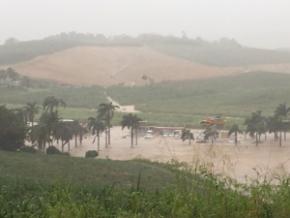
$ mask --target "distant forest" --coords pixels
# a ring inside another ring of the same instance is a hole
[[[2,45],[0,45],[0,65],[8,65],[32,59],[40,55],[44,55],[79,46],[144,46],[149,47],[163,53],[173,56],[189,60],[193,62],[209,65],[220,66],[245,66],[259,64],[267,64],[290,63],[290,52],[285,50],[271,50],[251,48],[240,45],[239,43],[232,39],[224,38],[220,40],[211,42],[199,38],[193,39],[184,36],[180,38],[172,36],[164,36],[152,34],[144,34],[137,37],[133,37],[125,35],[107,37],[101,34],[84,34],[72,32],[48,37],[41,40],[23,41],[19,41],[13,38],[9,39]]]

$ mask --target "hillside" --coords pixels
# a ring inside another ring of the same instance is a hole
[[[289,177],[279,177],[275,181],[275,187],[271,186],[271,181],[264,178],[256,179],[250,184],[240,185],[232,179],[224,179],[214,176],[212,172],[207,172],[205,164],[198,168],[198,162],[193,170],[177,170],[177,167],[184,166],[180,164],[168,165],[139,161],[88,160],[61,156],[51,156],[6,152],[0,151],[0,206],[0,217],[54,217],[69,218],[73,217],[82,218],[90,217],[94,218],[105,217],[143,218],[148,217],[234,217],[238,218],[251,217],[289,217]]]
[[[92,46],[88,47],[78,47],[62,51],[52,54],[38,57],[32,60],[14,65],[13,67],[20,73],[33,78],[37,78],[55,80],[62,83],[66,83],[78,85],[95,85],[108,86],[120,84],[129,85],[142,85],[150,83],[156,83],[164,81],[175,81],[193,79],[202,79],[225,75],[229,75],[235,72],[235,69],[231,68],[212,67],[193,63],[183,59],[174,57],[157,52],[147,47],[136,47],[132,46],[128,47],[118,47],[114,46],[108,47]]]
[[[0,151],[0,181],[2,181],[6,178],[10,178],[11,182],[17,182],[21,177],[21,181],[26,182],[40,183],[44,185],[51,185],[60,183],[93,188],[97,184],[99,188],[119,183],[118,186],[129,188],[135,185],[140,171],[144,175],[143,184],[145,189],[152,190],[156,188],[160,188],[174,180],[174,174],[169,170],[157,164],[139,161],[122,161],[100,160],[92,160],[59,156],[48,156],[41,154],[12,153]]]
[[[225,38],[215,41],[207,41],[200,38],[193,39],[185,37],[181,38],[173,36],[166,36],[151,34],[143,34],[136,37],[132,37],[127,35],[119,35],[107,37],[101,34],[85,34],[72,32],[70,33],[63,33],[58,35],[52,36],[37,40],[25,41],[10,40],[5,44],[0,46],[0,65],[10,65],[30,60],[44,55],[48,55],[57,52],[76,47],[85,46],[96,46],[109,47],[113,46],[132,47],[140,47],[145,46],[166,54],[188,60],[194,63],[198,63],[215,66],[241,66],[246,67],[250,65],[265,64],[273,64],[290,63],[290,52],[285,49],[274,50],[260,49],[243,46],[234,40]]]
[[[290,104],[290,74],[285,74],[262,72],[255,72],[236,75],[226,76],[204,80],[191,80],[178,82],[166,82],[140,87],[130,87],[116,86],[105,88],[95,86],[87,87],[53,86],[44,88],[6,87],[0,88],[0,104],[7,104],[11,106],[22,105],[29,101],[35,101],[41,105],[44,98],[51,95],[64,99],[68,107],[61,111],[61,115],[66,118],[77,119],[86,119],[90,116],[94,116],[96,107],[101,103],[106,101],[105,92],[123,105],[135,105],[140,112],[139,116],[143,119],[155,124],[164,125],[181,125],[186,124],[199,125],[199,121],[207,115],[214,114],[220,114],[231,117],[243,117],[247,116],[252,112],[260,109],[269,116],[277,105],[284,102]],[[117,113],[115,119],[114,124],[119,124],[122,115]]]
[[[149,86],[139,87],[113,87],[107,92],[122,104],[135,104],[138,110],[154,113],[162,113],[199,114],[203,115],[208,114],[221,114],[229,116],[245,116],[256,110],[261,110],[270,114],[278,104],[285,102],[290,103],[290,74],[285,74],[262,72],[254,72],[236,75],[213,78],[206,80],[195,80],[179,82],[166,82]]]

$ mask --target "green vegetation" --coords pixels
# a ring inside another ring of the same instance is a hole
[[[242,124],[245,117],[254,110],[263,110],[264,115],[270,115],[276,106],[282,102],[290,102],[290,96],[286,93],[290,93],[290,75],[284,74],[256,72],[258,73],[247,73],[236,76],[229,76],[204,80],[172,82],[151,85],[143,87],[127,87],[117,86],[109,88],[106,91],[111,97],[124,105],[129,104],[135,104],[138,110],[142,111],[139,116],[144,120],[152,124],[167,125],[180,125],[199,126],[199,122],[207,115],[218,114],[224,115],[226,119],[226,127],[228,128],[234,123]],[[10,107],[16,105],[24,105],[28,102],[36,102],[41,105],[43,99],[48,96],[54,96],[66,100],[67,106],[65,110],[61,109],[59,111],[61,117],[65,118],[85,120],[96,115],[96,109],[100,103],[107,101],[104,92],[104,88],[98,87],[75,87],[54,85],[54,87],[38,88],[10,87],[0,87],[0,104],[6,104]],[[113,124],[119,124],[122,118],[117,112],[113,120]]]
[[[9,150],[14,150],[18,149],[22,146],[24,146],[24,142],[26,131],[26,127],[24,122],[23,121],[23,114],[21,110],[10,110],[3,106],[0,106],[0,149]]]
[[[122,129],[126,128],[130,129],[131,144],[131,148],[133,148],[134,144],[134,136],[135,138],[135,145],[138,145],[138,130],[140,126],[140,122],[143,120],[136,115],[134,115],[130,113],[123,115],[123,117],[121,123],[120,122]]]
[[[213,114],[221,114],[226,116],[239,117],[243,117],[255,110],[262,110],[265,114],[269,115],[280,102],[290,102],[290,96],[287,94],[290,93],[290,75],[274,73],[259,72],[255,73],[247,73],[235,76],[228,76],[203,80],[199,80],[176,82],[170,82],[141,87],[112,87],[107,93],[122,104],[135,104],[137,109],[147,113],[180,114],[202,115]]]
[[[98,151],[92,150],[90,150],[86,152],[85,157],[88,158],[94,158],[98,156]]]
[[[68,107],[89,108],[96,108],[102,102],[107,101],[103,93],[104,89],[100,87],[73,87],[56,85],[52,87],[38,88],[11,87],[0,87],[0,104],[19,104],[23,105],[29,102],[37,102],[38,104],[42,104],[43,99],[49,96],[55,96],[62,99],[65,99]]]
[[[274,188],[268,181],[255,181],[255,184],[241,185],[232,180],[217,178],[200,166],[191,171],[183,165],[177,164],[171,165],[160,164],[143,161],[118,161],[81,159],[62,156],[46,156],[37,154],[9,153],[1,151],[0,156],[0,217],[57,217],[66,218],[75,217],[79,218],[86,217],[124,217],[128,218],[155,217],[209,217],[222,218],[226,217],[237,218],[258,218],[262,217],[269,218],[288,217],[290,210],[290,192],[288,179],[281,179]],[[184,170],[176,170],[181,166],[183,166]]]

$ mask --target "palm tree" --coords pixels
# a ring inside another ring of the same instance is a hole
[[[46,143],[50,143],[51,141],[51,139],[49,131],[46,127],[45,125],[40,124],[38,125],[33,127],[33,131],[31,131],[31,140],[33,144],[36,142],[40,151],[44,152],[46,147]]]
[[[108,103],[103,103],[99,105],[98,110],[98,119],[100,119],[104,120],[106,128],[106,132],[105,130],[106,136],[106,147],[111,144],[111,138],[110,133],[111,125],[111,121],[114,115],[114,111],[118,108],[120,107],[116,105],[115,104],[114,106],[112,102]]]
[[[75,141],[75,147],[79,146],[78,145],[78,138],[79,136],[79,141],[81,145],[83,135],[86,133],[86,128],[83,127],[80,122],[75,120],[75,121],[69,123],[72,130]]]
[[[45,98],[43,104],[43,109],[47,112],[54,113],[52,112],[57,112],[58,107],[60,106],[65,107],[66,105],[66,104],[62,99],[54,97],[55,96],[49,96]]]
[[[68,145],[68,150],[70,153],[70,142],[72,139],[74,135],[74,131],[72,125],[70,123],[62,122],[58,122],[58,123],[55,129],[54,138],[58,140],[61,140],[61,149],[63,153],[64,151],[64,147],[67,143]]]
[[[39,107],[36,102],[28,102],[25,106],[24,108],[26,115],[28,121],[31,122],[33,128],[34,122],[35,115],[39,112]]]
[[[251,137],[255,137],[255,141],[257,147],[260,141],[260,137],[262,134],[266,134],[267,128],[267,122],[266,118],[262,116],[262,111],[257,111],[253,113],[252,113],[251,117],[246,118],[245,122],[246,128],[246,133],[249,133]]]
[[[136,115],[134,115],[130,113],[131,114],[128,114],[124,115],[122,119],[121,124],[122,129],[124,129],[126,126],[129,130],[130,128],[131,136],[131,148],[133,148],[134,140],[134,131],[136,135],[140,124],[140,121],[143,121]],[[136,137],[136,146],[137,144],[137,136]]]
[[[49,112],[44,112],[41,116],[39,120],[39,125],[37,125],[41,128],[39,129],[44,128],[45,130],[45,131],[43,130],[39,133],[43,134],[44,132],[49,136],[49,140],[45,141],[50,145],[53,141],[53,138],[57,138],[58,132],[57,134],[58,127],[60,120],[60,119],[57,112],[47,113]]]
[[[242,129],[241,131],[239,127],[237,124],[233,124],[229,131],[228,135],[231,136],[233,133],[235,137],[235,145],[237,145],[238,141],[238,134],[241,134],[242,133]]]
[[[88,129],[91,130],[93,135],[96,135],[93,141],[94,144],[96,138],[97,137],[98,152],[99,150],[100,152],[100,135],[105,129],[105,125],[103,121],[98,119],[98,118],[97,118],[92,117],[88,118]]]
[[[205,140],[209,140],[210,139],[211,141],[212,146],[214,142],[214,141],[218,135],[218,133],[217,126],[215,125],[211,126],[208,126],[210,127],[206,128],[204,132]]]
[[[275,109],[274,116],[275,116],[280,119],[282,120],[286,120],[290,111],[290,107],[287,107],[286,103],[285,103],[278,105],[279,106]],[[285,124],[284,127],[284,131],[283,129],[284,135],[284,141],[286,141],[286,134],[288,127],[289,129],[288,125],[285,125],[288,123],[283,123]]]
[[[188,129],[184,128],[185,129],[182,129],[181,137],[182,141],[184,141],[188,140],[189,145],[191,145],[191,140],[195,139],[194,138],[194,136],[192,132]]]

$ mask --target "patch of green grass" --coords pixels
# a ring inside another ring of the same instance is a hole
[[[234,180],[218,178],[207,172],[205,168],[196,168],[192,170],[185,165],[176,163],[172,165],[153,163],[139,160],[129,161],[95,160],[82,159],[60,156],[48,156],[36,154],[10,153],[0,151],[0,217],[43,217],[47,218],[54,217],[64,218],[107,217],[141,218],[154,217],[180,217],[189,218],[193,217],[236,218],[265,218],[288,217],[290,212],[290,192],[289,179],[283,178],[274,186],[265,180],[247,185],[238,184]]]
[[[229,76],[221,77],[205,80],[198,80],[178,82],[169,82],[141,87],[113,87],[107,92],[122,104],[135,104],[139,110],[149,113],[170,113],[200,115],[221,114],[225,116],[243,117],[249,115],[252,111],[261,110],[267,114],[271,114],[276,106],[283,102],[290,103],[290,75],[274,73],[249,73],[236,76]]]
[[[247,73],[236,76],[227,76],[205,80],[198,80],[178,82],[169,82],[140,87],[126,87],[118,86],[107,88],[106,91],[112,98],[118,100],[122,105],[131,104],[136,105],[137,109],[143,112],[138,115],[149,123],[170,126],[176,125],[180,126],[187,125],[198,127],[200,120],[209,115],[220,114],[227,118],[227,127],[234,122],[242,123],[245,117],[257,110],[262,110],[265,115],[270,115],[279,103],[290,103],[290,75],[274,73],[261,73]],[[29,101],[36,101],[41,104],[44,98],[51,95],[64,99],[67,103],[67,108],[60,110],[62,117],[73,119],[86,119],[90,116],[94,116],[97,106],[101,103],[106,101],[104,89],[99,87],[58,87],[54,88],[38,89],[14,88],[0,88],[0,104],[19,105],[23,105]],[[120,124],[121,114],[116,113],[116,116],[113,121],[114,125]]]
[[[54,155],[50,155],[19,153],[6,152],[0,151],[0,179],[9,179],[17,181],[30,181],[35,183],[51,185],[56,183],[73,184],[79,186],[90,186],[92,187],[96,186],[100,187],[109,186],[116,184],[123,187],[130,187],[135,186],[139,172],[142,172],[143,177],[142,181],[144,188],[149,189],[159,188],[167,184],[174,180],[174,175],[171,171],[156,164],[139,161],[113,161],[109,160],[93,159],[92,160]]]

